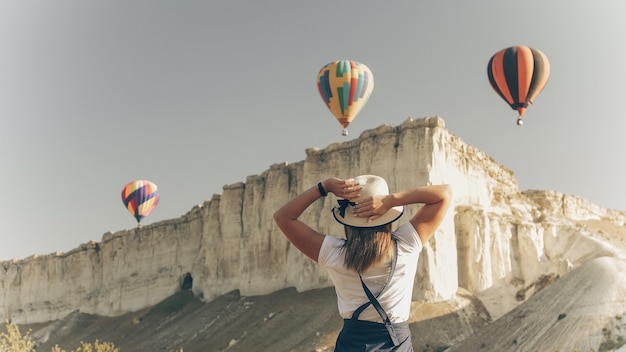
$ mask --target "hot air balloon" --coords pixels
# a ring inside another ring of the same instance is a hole
[[[367,66],[359,62],[347,60],[340,60],[325,65],[319,72],[317,78],[317,84],[320,95],[331,112],[339,122],[343,128],[342,135],[347,136],[348,134],[347,127],[361,110],[364,106],[373,91],[374,85],[373,75]]]
[[[518,111],[518,116],[517,125],[523,125],[522,117],[527,108],[539,94],[547,83],[550,72],[550,67],[549,62],[545,54],[536,49],[525,46],[513,46],[501,50],[492,56],[488,64],[487,71],[490,84],[497,94],[511,106],[511,108]]]
[[[141,220],[149,214],[157,205],[160,197],[158,187],[153,183],[146,180],[136,180],[128,183],[123,189],[121,195],[123,203],[127,209],[136,219],[139,227]]]

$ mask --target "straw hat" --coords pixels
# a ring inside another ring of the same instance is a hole
[[[373,175],[361,175],[354,178],[355,182],[358,182],[362,188],[360,197],[355,199],[338,199],[338,204],[331,210],[336,221],[344,225],[359,228],[366,228],[382,226],[390,223],[396,220],[403,214],[404,206],[397,206],[390,209],[384,214],[369,223],[367,217],[362,217],[358,218],[353,215],[353,206],[359,201],[375,195],[389,195],[389,190],[386,181],[381,177]]]

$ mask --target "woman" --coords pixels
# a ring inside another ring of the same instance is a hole
[[[375,175],[363,175],[352,179],[329,178],[308,189],[288,202],[274,214],[274,220],[290,242],[306,255],[326,268],[335,286],[340,314],[344,319],[344,324],[336,342],[335,351],[413,351],[408,323],[414,278],[420,251],[433,235],[443,219],[450,204],[452,193],[448,185],[424,186],[401,192],[390,194],[385,180]],[[320,197],[324,197],[330,192],[340,198],[332,211],[336,220],[344,226],[346,240],[321,234],[298,219],[303,212]],[[392,232],[391,224],[403,214],[404,205],[424,203],[410,219]]]

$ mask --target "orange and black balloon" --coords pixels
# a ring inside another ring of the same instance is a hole
[[[523,125],[522,117],[527,108],[544,88],[548,80],[550,72],[550,64],[545,54],[536,49],[525,46],[512,46],[499,51],[491,57],[487,69],[489,81],[492,87],[501,98],[507,102],[511,108],[518,111],[518,116],[517,125]]]
[[[158,204],[160,197],[159,190],[155,184],[146,180],[135,180],[126,184],[122,191],[121,196],[124,205],[131,215],[135,217],[139,226],[141,220],[149,214]]]

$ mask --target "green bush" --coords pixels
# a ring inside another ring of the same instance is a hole
[[[0,352],[35,352],[34,346],[35,342],[31,339],[29,331],[22,335],[17,325],[14,325],[7,322],[6,325],[6,333],[0,333]],[[105,342],[100,342],[97,339],[93,344],[89,343],[81,342],[81,346],[75,350],[70,352],[120,352],[113,343]],[[69,352],[56,345],[52,348],[51,352]]]

